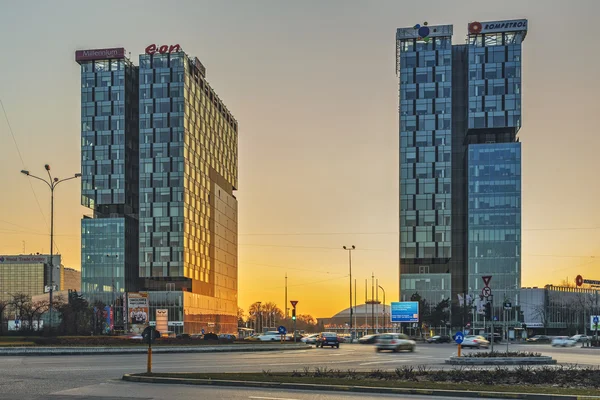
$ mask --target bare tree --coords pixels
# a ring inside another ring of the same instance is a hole
[[[16,293],[12,295],[12,298],[9,302],[10,305],[15,312],[16,313],[16,317],[21,319],[25,318],[29,315],[28,313],[31,309],[31,296],[25,293]],[[25,329],[25,324],[21,324],[20,329],[21,330]]]
[[[549,326],[550,314],[548,308],[545,304],[540,304],[542,305],[536,305],[534,308],[534,315],[539,318],[542,324],[544,329],[544,333],[547,334],[548,324]]]
[[[8,307],[10,303],[8,301],[4,301],[0,300],[0,335],[1,335],[5,334],[3,330],[5,317],[4,312]]]

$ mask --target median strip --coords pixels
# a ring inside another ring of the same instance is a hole
[[[395,394],[396,395],[418,395],[475,398],[485,397],[493,398],[534,399],[600,399],[598,395],[600,386],[599,370],[595,368],[566,368],[560,367],[531,369],[524,367],[513,369],[476,370],[463,368],[442,371],[423,368],[403,367],[391,372],[377,370],[368,372],[329,370],[327,368],[305,369],[301,371],[274,373],[267,371],[260,373],[173,373],[125,374],[123,380],[146,383],[239,386],[285,389]]]

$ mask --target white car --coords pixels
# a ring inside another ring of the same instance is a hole
[[[316,340],[319,335],[320,334],[312,334],[307,336],[306,336],[301,339],[302,342],[308,344],[316,344]]]
[[[484,348],[488,348],[490,344],[491,343],[482,336],[474,335],[467,335],[469,336],[465,336],[463,341],[461,345],[462,348],[475,348],[479,349],[483,347]]]
[[[554,347],[559,347],[557,346],[566,347],[572,347],[576,345],[576,340],[574,340],[566,336],[558,336],[552,339],[551,345]]]
[[[387,334],[383,334],[379,335],[375,342],[376,346],[376,351],[379,352],[383,350],[390,350],[394,352],[398,352],[402,350],[407,350],[410,352],[414,352],[416,347],[416,342],[410,339],[407,335],[399,333],[391,333]]]
[[[258,340],[261,341],[281,341],[281,337],[282,335],[277,331],[268,331],[258,336]]]

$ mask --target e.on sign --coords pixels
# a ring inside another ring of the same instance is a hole
[[[162,45],[160,46],[153,44],[146,47],[145,52],[146,54],[150,54],[151,55],[157,53],[164,54],[169,53],[178,52],[182,49],[181,48],[179,44],[171,45]]]

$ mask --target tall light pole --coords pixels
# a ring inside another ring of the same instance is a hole
[[[383,291],[383,327],[384,333],[386,330],[386,323],[385,310],[386,302],[385,297],[386,297],[384,288],[380,285],[379,284],[379,288]]]
[[[350,329],[351,339],[353,342],[355,336],[353,330],[353,314],[352,291],[352,268],[351,270],[352,262],[352,258],[351,256],[352,252],[356,247],[353,245],[349,247],[343,246],[343,249],[348,251],[349,259],[349,289],[350,311]]]
[[[111,266],[112,288],[112,304],[111,304],[113,315],[113,325],[114,327],[114,322],[116,318],[116,297],[115,276],[116,262],[117,262],[119,255],[114,255],[106,254],[107,259],[112,260],[110,259],[114,259],[114,264],[113,262]],[[169,293],[170,292],[167,292],[167,297]]]
[[[50,171],[50,165],[46,164],[44,167],[48,175],[48,180],[32,175],[26,170],[21,170],[21,173],[27,176],[41,181],[47,184],[51,191],[51,212],[50,235],[50,257],[49,264],[50,276],[48,281],[50,286],[49,291],[49,328],[50,334],[52,333],[53,311],[53,274],[54,270],[53,259],[53,254],[54,222],[54,189],[62,182],[81,177],[81,173],[77,173],[73,176],[65,179],[60,179],[56,177],[52,178]]]

